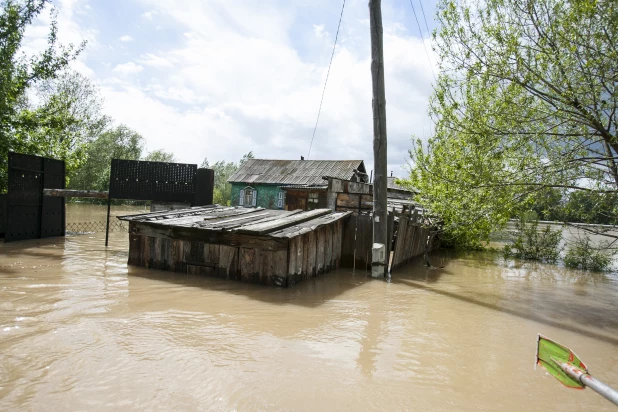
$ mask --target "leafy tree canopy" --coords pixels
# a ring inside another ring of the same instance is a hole
[[[27,56],[20,51],[26,28],[45,8],[50,0],[1,0],[0,5],[0,192],[6,191],[6,179],[8,151],[12,150],[32,154],[46,155],[68,160],[68,170],[74,169],[80,162],[83,152],[80,142],[62,135],[64,131],[76,127],[80,120],[71,115],[70,104],[60,95],[46,97],[40,106],[34,107],[28,104],[26,93],[30,87],[38,83],[54,79],[83,49],[85,42],[77,47],[70,45],[66,47],[58,44],[56,19],[53,13],[46,49],[37,55]]]
[[[419,139],[410,152],[413,165],[408,183],[420,191],[419,201],[444,219],[451,240],[458,245],[477,246],[488,239],[490,232],[524,209],[529,208],[542,191],[552,188],[567,193],[585,192],[604,197],[618,194],[618,170],[616,163],[618,152],[617,120],[618,102],[618,23],[618,8],[610,0],[441,0],[438,13],[439,27],[434,34],[436,47],[440,57],[440,75],[430,103],[430,112],[436,123],[435,134],[425,146]],[[596,202],[600,207],[607,202]]]

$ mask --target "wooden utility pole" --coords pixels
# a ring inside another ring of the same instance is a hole
[[[388,247],[387,232],[387,140],[385,98],[385,90],[383,52],[383,31],[381,9],[381,0],[369,0],[370,22],[372,57],[371,67],[373,91],[373,97],[372,101],[374,138],[373,142],[374,156],[374,167],[373,214],[374,218],[373,227],[374,250],[377,244],[383,245],[382,252],[374,253],[372,273],[373,278],[387,275],[387,267],[386,263]],[[383,262],[375,262],[375,256],[383,256]]]

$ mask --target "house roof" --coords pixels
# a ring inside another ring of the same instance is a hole
[[[243,164],[240,169],[229,178],[227,182],[234,183],[243,183],[252,184],[256,183],[267,184],[292,185],[324,185],[322,176],[331,176],[348,180],[353,178],[355,169],[365,174],[366,172],[363,160],[280,160],[250,159]]]
[[[418,190],[414,188],[408,188],[400,185],[396,183],[396,179],[399,179],[396,177],[391,176],[387,177],[387,187],[390,189],[395,189],[409,191],[413,192],[418,193]]]

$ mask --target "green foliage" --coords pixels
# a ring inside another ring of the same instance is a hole
[[[612,262],[611,254],[602,250],[598,249],[593,246],[589,237],[585,235],[585,238],[579,239],[571,246],[567,250],[564,260],[565,266],[583,270],[598,271],[607,271]]]
[[[426,144],[417,139],[411,152],[412,168],[408,184],[420,190],[419,203],[444,218],[446,234],[457,246],[482,246],[491,231],[502,228],[509,217],[517,215],[540,199],[546,189],[614,196],[618,189],[618,142],[616,114],[618,107],[618,90],[615,86],[618,36],[618,9],[612,1],[538,0],[472,0],[466,1],[442,0],[439,6],[439,28],[434,35],[440,59],[441,72],[430,103],[430,111],[436,122],[434,135]],[[542,216],[553,211],[541,202],[538,211]],[[606,206],[600,201],[598,210]]]
[[[249,152],[242,157],[238,164],[232,162],[218,161],[210,166],[208,159],[204,159],[200,167],[212,169],[215,171],[215,184],[213,196],[213,203],[221,205],[231,205],[231,199],[232,185],[226,181],[248,160],[254,158],[253,152]]]
[[[7,165],[8,151],[13,150],[31,154],[47,155],[65,159],[69,170],[78,167],[83,158],[83,149],[82,142],[64,134],[66,130],[72,130],[80,119],[68,109],[70,105],[61,95],[50,97],[37,107],[33,107],[27,103],[26,93],[30,87],[40,82],[53,79],[81,52],[85,43],[76,48],[72,45],[65,47],[57,44],[57,24],[53,13],[46,49],[38,55],[29,57],[19,53],[26,29],[48,4],[50,0],[29,0],[21,1],[5,0],[0,3],[0,193],[6,191]]]
[[[142,159],[146,161],[165,162],[172,163],[176,161],[173,153],[169,153],[164,151],[164,150],[159,149],[149,153]]]
[[[123,125],[103,132],[96,140],[87,145],[86,150],[87,159],[84,163],[75,173],[69,184],[69,188],[76,189],[82,189],[106,191],[109,187],[109,178],[112,159],[138,160],[141,158],[144,144],[143,136]]]
[[[522,259],[546,261],[547,262],[554,262],[558,259],[560,252],[559,245],[562,239],[562,231],[554,231],[548,226],[541,230],[538,229],[538,220],[533,220],[527,221],[523,219],[516,223],[516,237],[513,243],[505,245],[503,251],[506,258],[512,257]]]

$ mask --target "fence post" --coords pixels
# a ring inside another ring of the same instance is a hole
[[[108,246],[109,230],[110,215],[111,203],[111,195],[108,196],[107,211],[106,230],[106,235],[105,244],[106,248]]]

